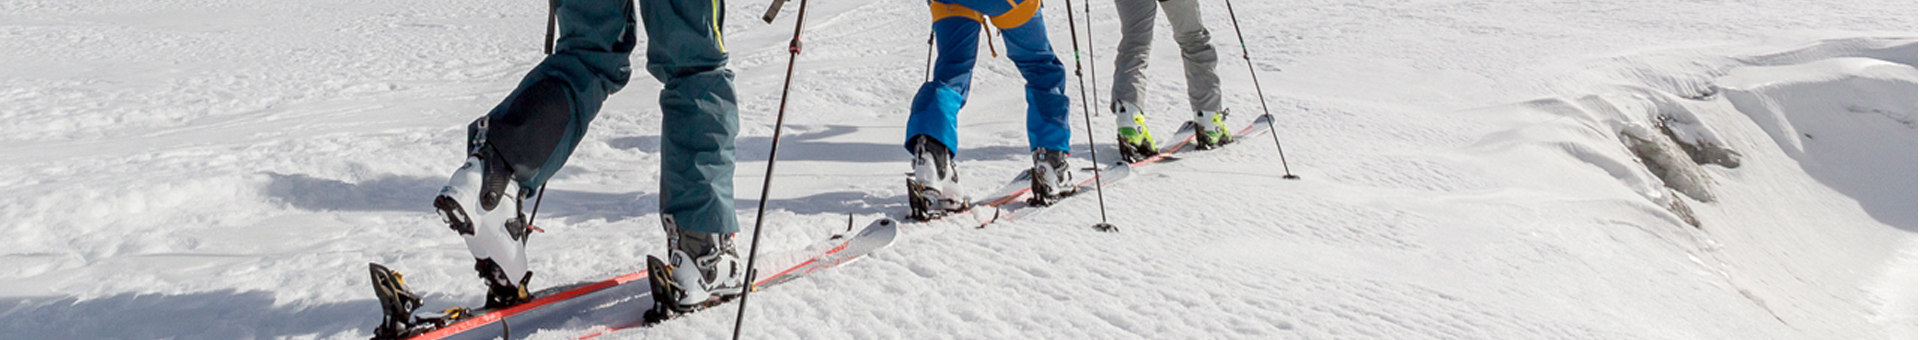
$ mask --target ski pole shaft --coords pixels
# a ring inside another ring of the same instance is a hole
[[[1080,46],[1077,35],[1078,27],[1073,11],[1073,0],[1067,0],[1067,13],[1069,17],[1069,29],[1074,51],[1075,67],[1075,73],[1080,90],[1083,112],[1083,118],[1085,122],[1090,156],[1094,165],[1094,181],[1096,185],[1096,196],[1098,200],[1101,217],[1101,223],[1095,225],[1095,230],[1108,231],[1114,231],[1118,229],[1109,223],[1105,209],[1103,187],[1104,178],[1101,177],[1100,168],[1103,164],[1098,161],[1097,145],[1092,135],[1091,114],[1090,105],[1087,101],[1087,92],[1085,78],[1082,72]]]
[[[1226,4],[1236,35],[1243,52],[1243,60],[1245,60],[1256,89],[1256,93],[1262,106],[1263,114],[1271,116],[1260,84],[1258,80],[1257,72],[1250,58],[1250,53],[1230,0],[1223,0]],[[1284,149],[1278,137],[1279,131],[1273,125],[1273,119],[1268,119],[1269,131],[1273,137],[1278,153],[1283,165],[1284,179],[1298,179],[1299,177],[1291,173],[1284,154]]]
[[[933,75],[934,60],[933,55],[935,39],[935,34],[930,29],[927,42],[927,71],[925,74],[925,81],[930,82]]]
[[[1089,17],[1088,23],[1085,25],[1089,38],[1087,43],[1088,73],[1089,81],[1092,87],[1091,94],[1093,101],[1088,104],[1096,105],[1100,104],[1099,90],[1097,74],[1098,59],[1094,54],[1096,44],[1092,22],[1091,7],[1091,1],[1088,1],[1083,7],[1083,13]],[[1069,3],[1068,13],[1071,14],[1072,9]],[[1070,25],[1072,20],[1070,15]]]
[[[533,223],[544,197],[546,184],[544,182],[537,192],[536,202],[533,207],[532,211],[529,215],[527,224],[531,226],[537,225]]]
[[[781,93],[781,98],[776,117],[776,123],[768,157],[768,161],[756,215],[754,234],[750,247],[746,270],[747,276],[746,288],[742,291],[732,339],[739,340],[742,329],[747,302],[753,289],[758,246],[761,240],[761,233],[764,229],[765,213],[778,154],[781,135],[790,95],[792,80],[798,57],[801,53],[802,44],[801,39],[806,17],[807,0],[800,0],[793,36],[789,46],[790,57]],[[779,7],[786,0],[775,0],[769,15],[763,18],[770,22]]]
[[[546,27],[546,35],[543,44],[545,54],[550,55],[554,53],[555,43],[555,33],[557,26],[557,9],[560,0],[549,0],[549,15]]]

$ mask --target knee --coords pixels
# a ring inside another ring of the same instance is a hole
[[[1193,49],[1203,47],[1210,47],[1211,36],[1209,31],[1205,29],[1194,30],[1196,31],[1182,32],[1175,35],[1176,42],[1180,44],[1183,49]]]
[[[1064,65],[1056,58],[1036,58],[1029,60],[1015,60],[1016,65],[1028,78],[1051,79],[1061,77],[1064,73]]]
[[[1150,34],[1146,35],[1123,35],[1116,49],[1121,53],[1145,53],[1150,51],[1153,40]]]

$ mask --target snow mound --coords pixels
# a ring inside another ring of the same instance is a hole
[[[1915,229],[1916,184],[1916,120],[1916,69],[1911,65],[1870,58],[1829,58],[1801,64],[1782,66],[1759,66],[1740,68],[1716,80],[1728,101],[1757,124],[1812,177],[1840,192],[1857,200],[1868,213],[1881,222],[1911,231]],[[1913,62],[1909,52],[1906,62]]]
[[[1712,190],[1714,182],[1702,165],[1738,168],[1742,155],[1730,148],[1717,131],[1703,123],[1692,105],[1681,98],[1646,87],[1622,86],[1617,91],[1569,98],[1548,98],[1481,110],[1497,115],[1536,117],[1542,114],[1552,118],[1544,121],[1527,118],[1506,132],[1490,135],[1487,143],[1544,147],[1587,167],[1599,169],[1630,191],[1673,214],[1676,219],[1695,226],[1701,225],[1681,195],[1700,202],[1714,202],[1719,198]]]
[[[1577,188],[1585,199],[1620,203],[1694,228],[1664,228],[1668,222],[1635,225],[1669,243],[1719,288],[1773,319],[1808,336],[1913,339],[1915,197],[1916,193],[1916,79],[1913,38],[1854,37],[1752,49],[1703,48],[1611,57],[1574,69],[1571,77],[1592,84],[1568,84],[1564,94],[1513,104],[1470,110],[1468,115],[1493,121],[1495,126],[1468,149],[1506,164],[1497,176],[1515,179],[1527,188],[1544,191]]]

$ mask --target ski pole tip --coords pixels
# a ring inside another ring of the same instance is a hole
[[[1118,227],[1108,223],[1100,223],[1093,226],[1095,230],[1103,232],[1108,232],[1110,233],[1119,231]]]
[[[1287,174],[1282,177],[1283,179],[1292,180],[1299,180],[1300,178],[1301,177],[1291,174]]]

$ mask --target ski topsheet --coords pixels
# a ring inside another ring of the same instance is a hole
[[[599,281],[552,288],[535,293],[531,301],[507,308],[495,310],[473,310],[470,315],[455,318],[443,326],[406,338],[412,340],[461,339],[520,339],[542,330],[569,329],[598,329],[580,338],[596,337],[615,330],[648,326],[644,315],[654,307],[647,271],[642,270]],[[766,274],[754,277],[754,287],[756,291],[800,278],[819,270],[846,264],[891,244],[897,235],[899,223],[883,218],[852,234],[841,234],[799,250],[766,258],[756,271]],[[429,315],[424,318],[441,318],[445,315]]]

